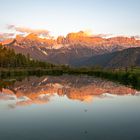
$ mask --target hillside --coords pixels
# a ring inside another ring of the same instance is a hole
[[[124,67],[139,66],[140,66],[140,47],[136,47],[138,48],[129,48],[124,50],[111,53],[95,56],[87,59],[84,59],[80,61],[77,63],[75,63],[75,66],[95,66],[99,65],[98,66],[114,68]]]
[[[54,65],[44,62],[43,62],[36,60],[31,59],[29,54],[27,54],[27,56],[24,55],[20,53],[14,53],[16,52],[12,49],[9,49],[5,47],[0,44],[0,68],[25,68],[29,67],[27,68],[32,67],[30,68],[36,67],[40,67],[44,68],[53,66]]]

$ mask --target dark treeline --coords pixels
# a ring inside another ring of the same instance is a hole
[[[113,81],[118,82],[122,84],[130,86],[136,89],[139,89],[140,91],[140,68],[136,67],[127,68],[127,70],[126,72],[126,68],[116,69],[105,69],[100,67],[96,67],[88,68],[90,67],[86,67],[84,68],[76,68],[74,69],[72,68],[67,71],[68,74],[86,74],[86,75],[98,77],[106,79]]]
[[[48,63],[35,60],[31,59],[28,53],[27,56],[24,55],[20,53],[16,54],[14,50],[12,49],[8,49],[5,47],[3,47],[0,43],[0,68],[28,68],[32,67],[31,68],[35,67],[48,68],[54,67],[55,65]]]
[[[61,68],[49,69],[28,69],[24,70],[24,69],[17,70],[17,69],[10,70],[5,71],[5,70],[0,72],[0,77],[3,78],[19,76],[40,76],[38,77],[45,75],[57,75],[57,76],[65,74],[74,75],[86,75],[98,77],[110,80],[116,82],[118,82],[125,85],[131,86],[133,88],[140,90],[140,70],[139,68],[133,71],[126,71],[128,72],[121,70],[117,71],[111,70],[102,69],[92,68],[72,68],[61,66]]]
[[[126,71],[128,72],[124,71],[116,71],[102,70],[103,71],[98,71],[90,72],[89,75],[92,75],[103,78],[114,81],[116,81],[122,84],[131,86],[131,87],[136,89],[140,89],[140,73],[138,72]]]

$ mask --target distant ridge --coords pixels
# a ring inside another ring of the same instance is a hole
[[[97,66],[97,65],[99,66],[113,68],[129,67],[136,66],[140,66],[140,47],[136,47],[138,48],[129,48],[124,50],[111,53],[95,56],[92,57],[87,59],[81,60],[81,62],[77,64],[74,65],[81,66]]]

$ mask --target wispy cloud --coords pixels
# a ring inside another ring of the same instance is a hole
[[[0,33],[0,40],[4,40],[10,38],[12,38],[16,35],[13,33]]]
[[[9,30],[13,30],[21,33],[26,33],[24,34],[29,33],[35,33],[36,35],[45,37],[49,36],[49,31],[48,30],[40,29],[32,29],[27,27],[23,27],[12,25],[8,25],[7,27]]]
[[[92,36],[94,37],[107,38],[112,37],[114,35],[112,34],[96,34]]]
[[[140,40],[140,35],[135,35],[137,36],[130,36],[133,37],[138,40]]]
[[[90,37],[94,37],[105,38],[109,38],[114,36],[116,35],[110,34],[93,34],[93,31],[88,29],[89,30],[82,30],[78,32],[76,32],[72,33],[78,36]]]

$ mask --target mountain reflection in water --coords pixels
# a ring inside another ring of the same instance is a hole
[[[38,78],[39,77],[30,77],[26,78],[21,81],[17,81],[12,83],[8,83],[4,86],[1,86],[0,96],[0,100],[8,101],[13,100],[12,105],[10,102],[10,107],[22,106],[36,104],[46,104],[50,102],[55,96],[66,96],[68,99],[73,100],[77,100],[83,102],[92,102],[94,98],[102,98],[108,96],[108,97],[112,97],[118,95],[133,95],[138,94],[138,91],[129,87],[124,86],[119,84],[108,81],[93,77],[83,76],[70,76],[64,75],[66,76],[60,76],[56,77],[52,76],[46,76]]]

